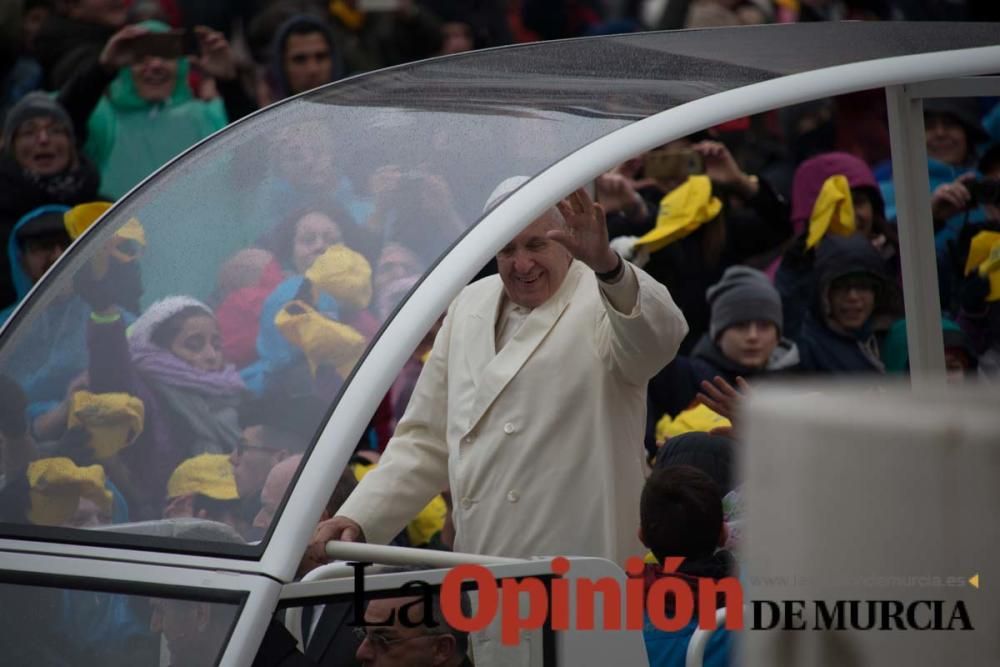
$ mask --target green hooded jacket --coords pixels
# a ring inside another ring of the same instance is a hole
[[[909,369],[908,345],[905,319],[900,319],[891,326],[882,344],[881,354],[887,373],[907,373]],[[942,326],[945,348],[955,348],[964,350],[974,366],[978,356],[968,337],[958,324],[949,318],[941,317]]]
[[[166,101],[152,103],[140,98],[129,68],[122,68],[88,119],[88,138],[83,150],[98,166],[101,176],[101,192],[114,199],[119,198],[148,175],[187,148],[225,126],[227,119],[222,99],[217,98],[207,102],[195,98],[187,82],[190,67],[186,58],[180,58],[178,64],[175,88]],[[165,32],[169,27],[159,22],[147,21],[140,24],[155,32]]]

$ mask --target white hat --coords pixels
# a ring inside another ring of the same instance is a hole
[[[199,308],[209,315],[214,317],[212,310],[204,303],[192,297],[179,295],[164,298],[152,304],[128,329],[128,337],[131,344],[148,345],[152,344],[151,337],[154,330],[161,324],[172,316],[189,307]]]
[[[490,195],[483,209],[483,214],[487,213],[491,210],[510,194],[530,180],[530,176],[519,175],[510,177],[502,181],[493,191]]]

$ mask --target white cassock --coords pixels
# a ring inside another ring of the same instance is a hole
[[[643,446],[647,381],[673,358],[689,327],[665,287],[631,264],[615,286],[600,282],[589,268],[575,260],[559,290],[544,304],[527,312],[507,302],[500,277],[491,276],[466,287],[452,304],[406,410],[378,466],[367,475],[338,513],[359,523],[370,543],[388,543],[441,489],[450,488],[454,502],[455,551],[511,557],[552,556],[595,556],[623,564],[626,558],[646,553],[638,539],[639,501],[646,474]],[[471,637],[477,667],[529,665],[540,649],[538,637],[526,634],[519,645],[507,648],[499,642],[499,621]]]
[[[510,325],[500,276],[491,276],[466,287],[453,302],[403,416],[378,466],[370,471],[338,513],[360,523],[368,542],[386,544],[437,494],[449,487],[454,501],[455,551],[511,557],[570,555],[602,557],[619,563],[646,552],[637,538],[640,493],[646,476],[643,445],[647,381],[673,358],[688,328],[667,289],[641,270],[626,264],[624,277],[613,286],[601,283],[586,265],[574,260],[559,290],[545,304],[525,313],[497,353],[497,317]],[[634,306],[629,313],[618,312],[609,299]]]

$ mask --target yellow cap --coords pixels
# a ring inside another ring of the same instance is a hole
[[[112,202],[97,201],[78,205],[72,208],[64,214],[64,223],[71,239],[75,240],[95,222],[112,206]]]
[[[635,241],[634,246],[652,253],[696,231],[699,227],[717,217],[722,209],[722,202],[712,195],[711,179],[703,175],[689,176],[687,181],[667,194],[661,201],[655,228]]]
[[[339,302],[359,309],[368,308],[372,295],[372,271],[369,263],[363,256],[342,244],[336,244],[328,249],[316,259],[305,273],[305,277],[310,280],[315,289],[321,290],[331,295]]]
[[[172,473],[167,483],[167,497],[171,499],[189,494],[196,493],[218,500],[234,500],[239,498],[232,464],[227,454],[202,454],[183,461]]]
[[[342,378],[347,377],[365,350],[366,340],[358,331],[349,326],[332,320],[322,315],[305,302],[293,301],[285,305],[276,315],[275,324],[288,341],[303,351],[314,375],[320,365],[333,365]]]
[[[676,418],[672,418],[668,415],[664,415],[656,425],[656,441],[661,442],[684,433],[695,431],[702,432],[710,432],[714,429],[726,427],[731,427],[731,422],[703,404],[699,404],[678,414]]]
[[[856,230],[856,223],[852,196],[848,180],[845,175],[837,174],[826,179],[815,202],[810,218],[806,243],[806,248],[814,248],[828,232],[843,236],[851,236]]]
[[[79,468],[71,459],[64,457],[55,457],[37,460],[29,464],[27,474],[30,490],[30,508],[28,517],[31,522],[38,525],[58,526],[67,523],[77,511],[81,497],[94,501],[103,512],[110,513],[112,495],[105,485],[105,475],[103,467],[98,464]]]
[[[96,458],[103,460],[109,458],[125,447],[133,443],[141,433],[144,427],[144,405],[141,400],[127,393],[109,393],[95,394],[88,391],[77,391],[71,396],[68,424],[69,429],[81,426],[87,430],[90,436],[88,444],[93,450]]]

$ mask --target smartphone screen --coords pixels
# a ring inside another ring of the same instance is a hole
[[[137,57],[157,57],[167,59],[176,59],[184,56],[184,31],[179,30],[162,33],[149,33],[136,37],[132,44],[132,48]]]
[[[645,176],[662,181],[683,180],[692,174],[703,172],[703,165],[699,154],[690,150],[673,151],[669,150],[656,150],[646,154],[644,158],[644,172]]]
[[[396,11],[400,9],[401,4],[401,0],[358,0],[358,9],[368,12],[389,11]]]

